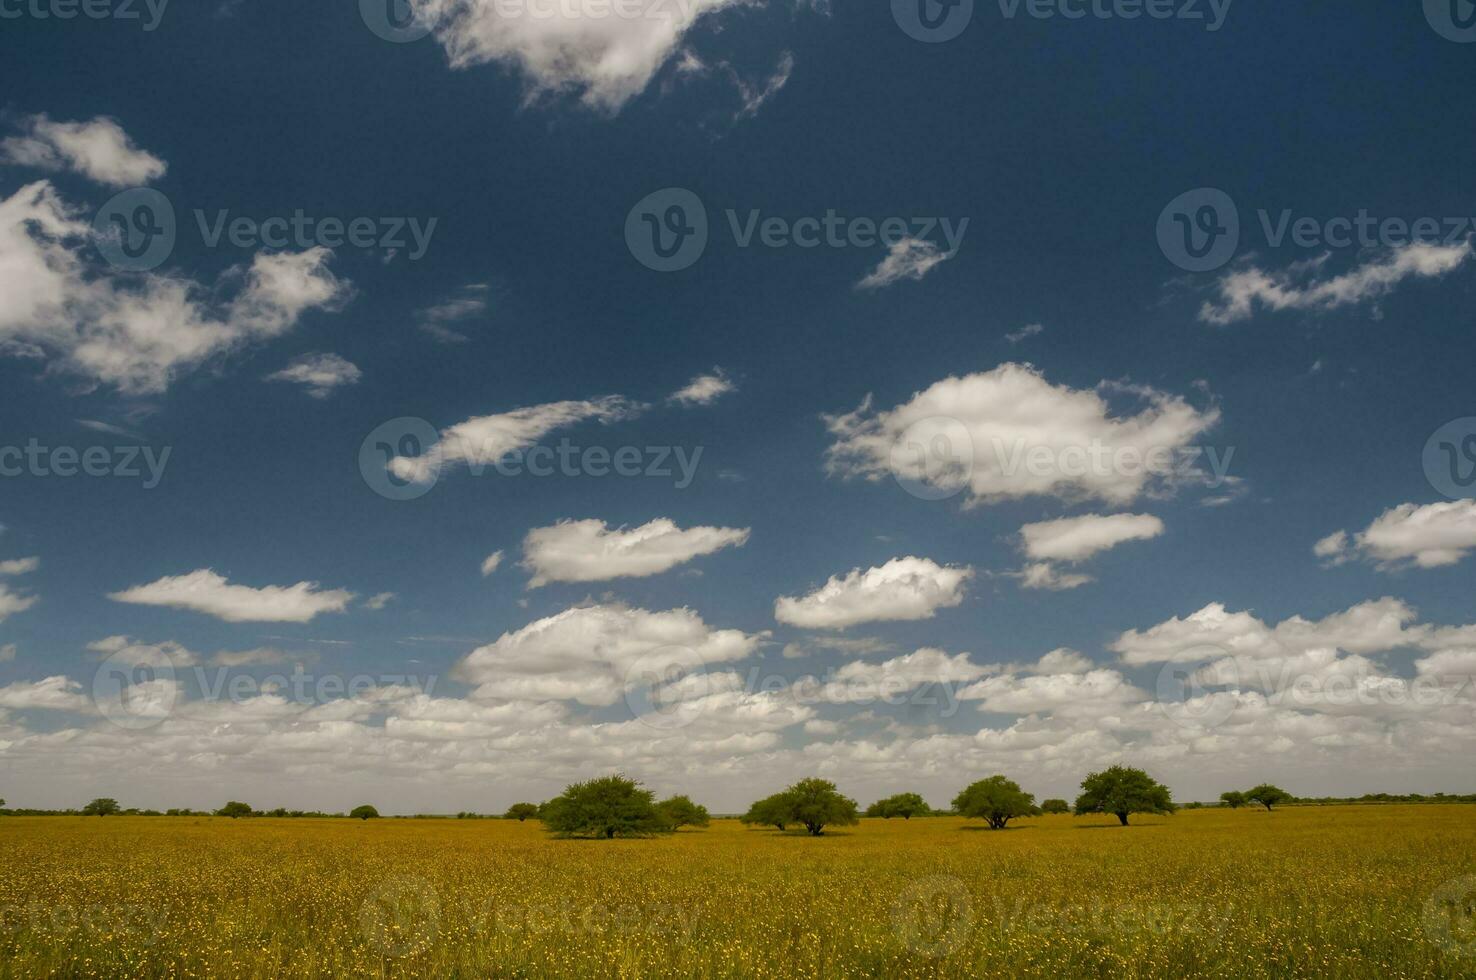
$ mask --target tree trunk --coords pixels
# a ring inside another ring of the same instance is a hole
[[[1122,826],[1129,826],[1128,813],[1121,812],[1116,814]]]

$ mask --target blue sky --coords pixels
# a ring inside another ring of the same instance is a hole
[[[971,779],[1003,770],[1042,795],[1066,795],[1089,768],[1123,760],[1152,769],[1186,799],[1269,778],[1305,793],[1469,789],[1476,640],[1468,553],[1476,547],[1472,402],[1470,128],[1452,121],[1449,93],[1471,83],[1473,46],[1434,3],[1326,12],[1272,4],[1155,4],[1174,18],[1124,17],[1134,6],[927,5],[957,36],[921,41],[906,6],[667,1],[622,18],[571,0],[535,18],[521,5],[422,3],[420,39],[396,44],[375,33],[376,5],[184,4],[60,20],[48,3],[3,6],[4,99],[0,114],[0,446],[41,454],[0,477],[0,788],[15,805],[70,805],[100,794],[142,805],[207,805],[244,791],[259,805],[491,810],[615,767],[730,810],[798,775],[822,773],[861,798],[915,787],[940,804]],[[571,474],[498,473],[487,454],[548,449],[597,449]],[[708,236],[670,272],[650,269],[649,227],[688,227],[701,211]],[[706,680],[664,693],[667,718],[642,721],[641,671],[664,658]],[[298,668],[312,678],[373,678],[374,691],[297,697],[270,682]],[[1107,471],[1076,478],[1062,458],[1095,445],[1114,455]],[[1153,448],[1174,458],[1171,474],[1130,473],[1120,454]],[[164,240],[143,268],[106,235],[117,215],[137,246]],[[1201,269],[1175,241],[1185,227],[1219,252]],[[599,456],[625,447],[641,475],[600,474]],[[54,474],[91,448],[104,476]],[[829,215],[843,244],[797,245]],[[954,466],[909,471],[909,444]],[[1007,465],[1035,447],[1049,456],[1040,474]],[[406,459],[394,463],[365,441],[376,430]],[[207,689],[243,677],[238,697]]]

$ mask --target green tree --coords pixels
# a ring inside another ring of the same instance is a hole
[[[82,810],[82,815],[93,815],[100,816],[115,815],[121,813],[122,808],[114,798],[97,798],[88,803]]]
[[[748,810],[740,819],[741,823],[754,825],[773,826],[782,832],[792,820],[784,793],[776,794],[753,803]]]
[[[251,807],[245,803],[237,801],[231,801],[215,812],[215,815],[235,819],[240,817],[252,815],[253,811]]]
[[[866,816],[888,819],[898,815],[906,821],[915,815],[924,816],[932,812],[925,800],[917,793],[902,793],[880,800],[872,804],[866,811]]]
[[[1040,805],[1040,808],[1043,813],[1052,814],[1064,814],[1070,812],[1070,807],[1066,800],[1058,798],[1045,799]]]
[[[656,808],[653,793],[642,787],[638,782],[618,774],[570,784],[560,796],[545,803],[543,818],[546,828],[562,836],[589,836],[609,839],[618,836],[644,836],[667,831],[668,826]]]
[[[661,802],[656,806],[662,817],[673,831],[683,826],[706,827],[710,822],[710,816],[706,807],[695,803],[686,795],[676,795]]]
[[[1246,794],[1238,791],[1228,791],[1220,794],[1220,800],[1222,804],[1232,809],[1237,809],[1247,804],[1247,799]]]
[[[1270,784],[1261,784],[1246,792],[1245,799],[1249,802],[1261,805],[1269,812],[1277,805],[1281,805],[1293,801],[1294,797],[1280,788]]]
[[[1122,826],[1127,826],[1131,813],[1170,814],[1177,809],[1167,788],[1139,769],[1121,766],[1113,766],[1103,771],[1089,774],[1082,782],[1082,791],[1075,803],[1075,814],[1109,813],[1117,816]]]
[[[795,783],[781,794],[790,821],[804,825],[811,836],[821,836],[828,825],[854,825],[858,823],[858,807],[855,801],[840,794],[832,782],[817,778],[806,778]]]
[[[364,804],[353,809],[349,814],[350,818],[365,820],[373,818],[378,818],[381,816],[373,805]]]
[[[954,811],[967,818],[982,819],[987,821],[990,828],[995,830],[1004,829],[1010,819],[1032,815],[1038,812],[1035,806],[1033,795],[1025,792],[1013,781],[1002,775],[996,775],[972,784],[960,792],[953,801]]]
[[[523,823],[526,819],[539,817],[539,805],[524,802],[515,804],[508,808],[504,815],[504,819],[515,819]]]

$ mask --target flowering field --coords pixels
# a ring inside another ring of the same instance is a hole
[[[0,976],[211,976],[713,977],[1222,976],[1454,977],[1476,975],[1476,806],[1292,807],[1278,812],[1199,810],[1117,826],[1114,818],[1041,817],[995,833],[954,818],[878,821],[812,838],[716,820],[709,829],[644,840],[553,840],[533,821],[140,818],[0,818]]]

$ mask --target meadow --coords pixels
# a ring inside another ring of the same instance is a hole
[[[814,838],[715,820],[709,828],[648,839],[558,840],[530,821],[18,817],[0,818],[0,977],[341,977],[1098,977],[1476,977],[1476,807],[1388,805],[1185,811],[1171,817],[1139,817],[1126,829],[1110,817],[1038,816],[996,832],[957,818],[873,819]]]

